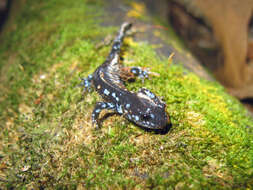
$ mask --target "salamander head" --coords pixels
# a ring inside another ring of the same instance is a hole
[[[170,122],[168,114],[167,114],[165,109],[166,107],[165,103],[161,101],[158,97],[148,90],[144,88],[142,88],[137,94],[138,100],[133,106],[132,113],[130,116],[132,121],[138,125],[144,128],[156,130],[158,130],[166,128]]]

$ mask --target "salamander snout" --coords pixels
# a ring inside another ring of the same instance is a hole
[[[145,113],[141,113],[140,120],[138,124],[143,127],[151,129],[162,129],[166,127],[170,122],[169,116],[168,115],[165,109],[165,106],[162,108],[158,106],[152,105],[152,106],[147,108],[148,112]]]
[[[166,104],[162,101],[154,94],[150,91],[147,89],[143,88],[137,93],[137,97],[139,98],[137,102],[136,100],[135,108],[132,110],[138,110],[133,114],[138,116],[137,117],[133,117],[135,123],[140,126],[144,128],[152,129],[156,130],[157,129],[162,129],[166,128],[167,125],[170,124],[170,121],[168,113],[166,111]]]

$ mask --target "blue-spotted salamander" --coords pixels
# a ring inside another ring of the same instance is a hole
[[[95,107],[92,113],[92,122],[96,127],[100,127],[99,116],[102,110],[111,110],[116,113],[124,116],[125,118],[139,126],[146,129],[159,130],[163,129],[170,123],[168,114],[166,112],[165,108],[166,106],[164,102],[159,99],[156,95],[149,90],[145,88],[141,88],[137,93],[127,90],[124,84],[124,75],[133,77],[148,78],[149,74],[149,71],[138,67],[124,67],[119,63],[120,59],[120,50],[125,36],[127,31],[131,28],[131,24],[126,22],[122,24],[117,36],[114,41],[111,51],[105,62],[97,68],[93,74],[88,76],[87,78],[83,78],[81,85],[84,86],[84,91],[90,91],[92,86],[100,94],[104,101],[102,102],[97,102]]]

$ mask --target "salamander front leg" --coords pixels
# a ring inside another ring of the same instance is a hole
[[[91,92],[92,88],[92,84],[93,76],[92,75],[88,75],[88,77],[87,78],[83,78],[81,79],[82,81],[80,85],[80,86],[84,86],[83,92],[85,93],[86,91]]]
[[[116,112],[117,112],[117,108],[116,107],[113,103],[103,102],[97,102],[95,107],[92,113],[92,125],[96,127],[97,128],[101,127],[100,126],[99,119],[98,121],[99,115],[101,112],[101,111],[106,109],[107,110],[112,110]]]

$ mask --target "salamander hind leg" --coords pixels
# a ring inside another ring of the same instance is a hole
[[[117,106],[115,104],[106,102],[97,102],[95,107],[92,113],[92,125],[96,127],[97,128],[101,127],[100,126],[100,123],[98,117],[99,119],[99,114],[100,114],[102,110],[112,110],[116,112],[118,112],[117,110]]]

